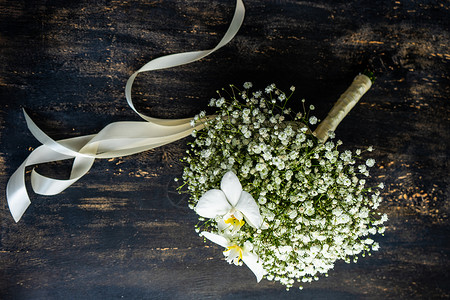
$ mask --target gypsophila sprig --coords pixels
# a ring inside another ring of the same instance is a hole
[[[206,128],[194,133],[195,138],[185,160],[188,164],[184,169],[183,178],[190,194],[190,208],[195,209],[201,215],[196,229],[203,236],[228,249],[223,252],[229,262],[240,266],[240,258],[259,277],[277,281],[289,288],[296,282],[303,283],[318,280],[320,274],[327,274],[337,260],[357,261],[359,254],[363,256],[377,250],[380,245],[368,236],[384,232],[387,215],[375,212],[381,201],[379,190],[383,185],[367,189],[365,177],[369,176],[369,168],[374,166],[375,162],[371,157],[357,164],[364,150],[338,151],[341,141],[321,143],[311,133],[309,126],[316,124],[320,121],[309,113],[315,108],[310,106],[308,111],[293,113],[287,106],[288,102],[295,101],[293,95],[295,88],[291,87],[289,93],[285,93],[272,84],[261,90],[252,91],[253,83],[245,82],[242,90],[232,85],[230,90],[220,90],[218,99],[211,99],[210,106],[217,108],[216,117],[207,120],[203,112],[193,119],[193,126],[199,122],[205,122]],[[252,217],[246,217],[246,212],[239,209],[237,200],[230,201],[223,185],[224,177],[232,173],[240,184],[239,194],[243,191],[250,196],[241,202],[252,207]],[[213,195],[221,198],[216,213],[201,214],[206,199],[214,202]],[[373,151],[371,146],[366,151]]]

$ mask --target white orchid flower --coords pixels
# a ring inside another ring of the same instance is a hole
[[[255,275],[257,279],[257,282],[260,282],[264,274],[264,270],[262,265],[259,261],[259,257],[251,251],[253,249],[253,245],[249,242],[245,242],[243,247],[240,246],[232,242],[228,237],[221,235],[208,232],[203,232],[200,234],[215,243],[227,249],[223,252],[225,256],[228,263],[232,263],[236,265],[240,265],[240,260],[242,260],[247,266]]]
[[[201,216],[207,218],[214,218],[218,216],[223,216],[224,223],[232,227],[233,232],[236,232],[244,224],[242,219],[245,218],[249,225],[257,229],[261,228],[263,220],[256,202],[250,194],[242,190],[242,186],[236,175],[232,171],[228,171],[223,177],[221,181],[220,189],[213,189],[206,192],[199,200],[194,210]],[[224,226],[219,222],[219,228]]]

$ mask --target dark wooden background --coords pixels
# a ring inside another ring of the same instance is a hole
[[[287,292],[280,285],[264,280],[257,285],[253,274],[245,267],[228,266],[223,260],[220,247],[202,241],[193,230],[196,220],[194,212],[186,208],[186,196],[176,194],[173,178],[181,176],[183,166],[179,161],[186,149],[187,139],[154,150],[128,157],[97,161],[88,175],[59,195],[47,197],[31,193],[32,204],[20,222],[15,224],[8,210],[4,192],[8,178],[38,143],[27,130],[21,109],[26,108],[38,124],[51,136],[58,139],[94,133],[113,121],[140,120],[125,103],[124,88],[127,77],[149,60],[166,54],[211,48],[220,40],[233,15],[234,0],[157,1],[47,0],[0,0],[0,184],[1,188],[0,299],[376,299],[449,298],[449,139],[450,1],[388,0],[246,1],[247,15],[239,34],[229,45],[200,62],[168,70],[139,75],[134,90],[137,105],[142,112],[155,117],[189,117],[205,108],[216,90],[231,83],[240,84],[250,80],[259,88],[273,82],[286,89],[295,84],[297,99],[305,98],[317,107],[317,116],[322,118],[357,73],[368,67],[375,72],[377,79],[373,87],[335,132],[344,142],[343,149],[374,145],[377,164],[372,173],[372,182],[386,182],[381,210],[389,215],[386,234],[375,238],[381,245],[380,251],[353,264],[337,263],[329,277]],[[70,163],[37,167],[42,172],[65,178]]]

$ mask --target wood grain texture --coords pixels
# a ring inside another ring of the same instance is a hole
[[[449,25],[450,5],[449,1],[381,0],[258,1],[246,0],[247,15],[243,27],[230,44],[202,61],[173,69],[138,75],[134,90],[137,107],[146,114],[157,117],[190,117],[205,107],[218,88],[250,80],[258,87],[274,82],[284,90],[295,84],[298,99],[305,98],[317,108],[317,116],[322,119],[357,73],[369,67],[378,77],[372,88],[339,126],[336,133],[348,150],[373,144],[376,150],[370,155],[378,161],[371,181],[385,181],[383,210],[390,217],[385,236],[375,238],[381,245],[380,251],[353,264],[338,263],[328,277],[306,286],[304,290],[284,291],[283,286],[264,280],[258,285],[249,269],[226,265],[219,247],[202,241],[193,230],[197,216],[186,207],[186,196],[176,194],[173,178],[181,175],[183,166],[178,162],[185,152],[187,139],[150,151],[128,157],[97,161],[89,173],[65,192],[53,197],[31,194],[32,204],[20,222],[15,224],[8,210],[4,193],[1,197],[0,299],[374,299],[449,298],[449,207],[450,76]],[[150,59],[166,54],[210,48],[219,41],[232,17],[234,1],[199,0],[129,1],[0,0],[0,186],[5,187],[9,177],[38,143],[27,130],[21,111],[23,106],[48,134],[57,139],[95,133],[110,122],[139,119],[126,104],[123,89],[128,77]],[[37,166],[44,173],[67,177],[68,163]]]

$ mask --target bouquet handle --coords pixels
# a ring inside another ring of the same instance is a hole
[[[369,90],[372,84],[372,80],[368,76],[360,74],[361,75],[356,76],[349,88],[342,94],[331,110],[328,114],[326,118],[321,122],[313,133],[317,137],[320,142],[324,143],[328,138],[330,132],[334,132],[339,124],[367,91]]]

